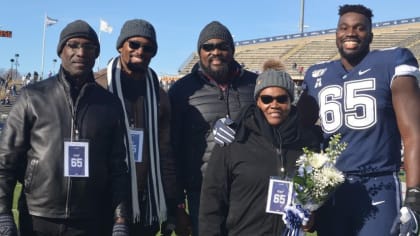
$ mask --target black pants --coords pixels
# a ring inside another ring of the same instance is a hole
[[[19,228],[20,236],[106,236],[111,235],[112,227],[113,223],[112,220],[104,221],[106,217],[99,217],[102,215],[98,213],[98,217],[94,219],[61,219],[49,218],[34,216],[29,214],[24,194],[22,194],[19,199],[18,203],[19,217]]]
[[[26,221],[21,221],[20,230],[22,236],[101,236],[100,231],[100,226],[97,221],[93,220],[81,219],[58,219],[46,218],[34,216],[26,216]]]
[[[157,224],[155,224],[151,226],[145,226],[141,223],[137,224],[131,224],[130,227],[130,234],[134,236],[155,236],[159,231],[159,225]]]
[[[149,207],[147,197],[147,193],[138,191],[138,197],[139,195],[140,218],[140,223],[134,224],[130,224],[130,235],[137,236],[154,236],[159,232],[160,228],[160,224],[157,222],[151,225],[144,225],[145,222],[147,222],[146,215],[149,210]]]

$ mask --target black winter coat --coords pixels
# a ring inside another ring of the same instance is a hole
[[[11,213],[13,192],[17,180],[23,182],[22,192],[25,196],[29,214],[48,218],[73,219],[81,218],[92,219],[102,215],[102,211],[104,207],[102,200],[106,194],[111,194],[112,203],[115,210],[115,216],[129,217],[127,203],[129,192],[129,182],[127,168],[125,161],[125,148],[123,137],[125,130],[122,106],[117,98],[94,82],[93,76],[81,89],[77,98],[74,103],[71,98],[70,85],[64,76],[61,70],[59,75],[28,86],[22,89],[17,101],[11,109],[0,140],[0,213]],[[71,137],[73,118],[75,127],[79,132],[80,140],[89,140],[89,177],[64,177],[64,141]]]
[[[203,182],[200,204],[199,223],[200,236],[225,235],[271,235],[276,236],[281,235],[285,228],[281,215],[265,213],[270,176],[274,176],[290,180],[295,172],[297,158],[303,153],[302,148],[306,147],[318,151],[321,138],[321,130],[315,126],[311,129],[304,129],[299,126],[295,108],[293,108],[288,119],[296,118],[287,124],[291,127],[282,127],[285,133],[281,133],[282,138],[277,140],[283,140],[280,146],[273,145],[273,141],[266,138],[254,114],[259,110],[256,106],[250,106],[245,113],[250,114],[241,121],[235,141],[230,145],[223,147],[215,146]]]
[[[172,136],[174,155],[176,159],[178,172],[178,180],[182,188],[180,195],[185,188],[188,191],[201,191],[202,174],[200,169],[204,162],[208,161],[212,150],[215,145],[212,130],[213,125],[218,118],[226,117],[227,113],[235,120],[241,108],[254,102],[253,94],[257,75],[254,73],[246,70],[240,69],[237,74],[232,79],[228,88],[224,91],[214,82],[204,77],[198,66],[195,66],[192,72],[179,80],[170,88],[169,93],[172,111]],[[237,68],[240,68],[239,64],[235,62]]]

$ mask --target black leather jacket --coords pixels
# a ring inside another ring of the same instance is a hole
[[[117,217],[128,217],[127,204],[129,189],[129,182],[125,157],[125,148],[123,137],[125,131],[122,108],[119,100],[94,82],[93,76],[81,89],[74,104],[70,94],[70,85],[61,71],[59,76],[55,76],[23,88],[15,104],[11,109],[0,140],[0,213],[10,213],[12,206],[13,190],[17,180],[23,183],[23,190],[27,203],[29,214],[36,216],[65,219],[70,218],[92,218],[101,216],[104,205],[103,198],[111,193],[112,203]],[[89,140],[89,177],[64,177],[64,142],[70,138],[74,118],[74,128],[79,131],[80,140]]]
[[[254,103],[254,99],[253,95],[257,74],[240,68],[239,64],[235,62],[238,72],[231,79],[231,84],[223,91],[215,82],[208,79],[201,73],[198,65],[195,66],[192,72],[179,80],[169,89],[172,111],[172,136],[174,155],[176,159],[178,176],[177,180],[181,186],[178,187],[190,191],[200,191],[201,187],[202,177],[201,167],[209,160],[211,152],[215,144],[212,128],[216,120],[229,114],[234,120],[242,107]],[[183,191],[178,188],[178,201],[181,201]]]

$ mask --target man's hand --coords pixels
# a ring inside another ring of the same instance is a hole
[[[14,222],[13,218],[11,214],[0,214],[0,235],[3,236],[17,236],[17,228]]]
[[[394,235],[398,232],[399,232],[398,236],[418,236],[419,231],[419,227],[418,220],[419,222],[419,217],[414,211],[407,207],[402,207],[399,214],[398,214],[397,218],[394,222],[391,233]]]
[[[126,221],[124,218],[118,217],[115,221],[112,231],[112,236],[129,236],[129,227],[127,226]]]
[[[418,236],[419,232],[419,218],[420,218],[418,213],[420,208],[420,188],[416,187],[417,188],[410,188],[406,190],[405,206],[400,209],[400,212],[395,220],[391,230],[391,234],[396,234],[399,232],[398,236]]]
[[[235,137],[236,132],[230,127],[228,127],[234,123],[230,118],[226,117],[227,118],[221,118],[217,120],[213,128],[214,139],[216,143],[222,146],[232,143]]]
[[[171,236],[173,231],[174,231],[176,227],[175,218],[177,217],[173,216],[169,216],[169,214],[166,221],[165,221],[161,224],[161,228],[160,232],[161,236]]]
[[[189,216],[183,208],[179,208],[177,209],[176,224],[175,233],[179,236],[187,236],[191,235],[192,228],[191,223],[190,217]]]

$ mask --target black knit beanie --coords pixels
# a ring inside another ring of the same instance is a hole
[[[199,36],[197,47],[198,52],[200,52],[200,49],[202,45],[203,44],[207,41],[211,39],[221,39],[228,43],[231,47],[234,53],[235,50],[233,38],[230,32],[227,28],[227,27],[217,21],[212,21],[204,27]]]
[[[137,36],[141,37],[145,37],[151,40],[154,44],[155,47],[154,56],[157,52],[157,48],[158,48],[156,39],[156,35],[155,30],[151,23],[145,20],[139,19],[133,19],[125,22],[122,28],[116,44],[116,48],[117,50],[122,47],[122,45],[128,38]]]
[[[82,20],[77,20],[68,24],[61,32],[59,42],[57,48],[57,55],[60,56],[62,50],[65,44],[68,40],[72,38],[79,37],[85,38],[90,40],[97,46],[96,57],[98,57],[100,52],[100,46],[99,42],[98,37],[94,29],[86,22]]]

